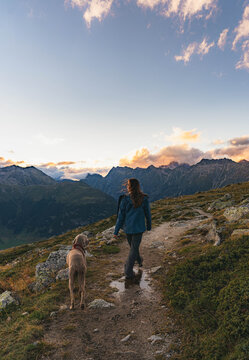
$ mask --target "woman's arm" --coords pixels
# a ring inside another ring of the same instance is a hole
[[[119,209],[118,216],[116,223],[115,229],[114,231],[114,235],[118,235],[118,233],[121,228],[124,224],[125,220],[125,207],[126,203],[125,198],[122,198]]]
[[[151,229],[151,214],[149,201],[147,196],[146,196],[144,204],[144,211],[146,220],[147,230],[150,231]]]

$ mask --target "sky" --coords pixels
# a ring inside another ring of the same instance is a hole
[[[204,158],[230,158],[236,161],[249,158],[249,0],[243,0],[36,0],[0,0],[0,166],[18,165],[23,166],[36,166],[48,174],[58,178],[80,179],[88,172],[97,172],[105,175],[112,166],[144,167],[166,165],[173,161],[194,164]]]

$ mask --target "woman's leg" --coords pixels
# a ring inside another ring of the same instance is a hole
[[[139,248],[142,238],[142,233],[138,233],[138,234],[129,234],[129,238],[131,236],[131,242],[129,255],[126,264],[125,269],[125,273],[126,277],[132,277],[133,275],[133,267],[136,260],[139,262],[139,259],[141,262],[141,258],[139,252]]]

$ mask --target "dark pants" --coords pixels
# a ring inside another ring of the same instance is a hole
[[[130,246],[130,250],[125,266],[125,275],[128,277],[132,277],[133,275],[133,267],[136,261],[139,263],[141,263],[141,258],[139,252],[139,248],[142,238],[143,233],[138,233],[136,234],[126,234],[128,242]]]

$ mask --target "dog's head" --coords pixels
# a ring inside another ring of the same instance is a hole
[[[89,241],[86,235],[82,234],[78,234],[75,238],[73,242],[73,245],[77,245],[77,244],[81,246],[84,250],[86,248],[89,243]]]

